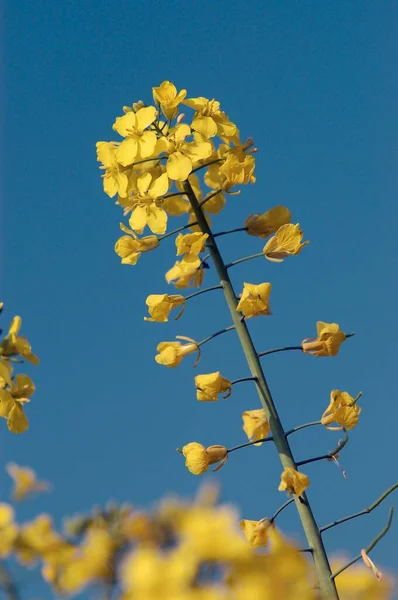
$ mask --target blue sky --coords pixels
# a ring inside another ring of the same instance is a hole
[[[232,271],[233,283],[272,281],[271,317],[254,319],[249,325],[259,350],[296,343],[314,334],[316,320],[338,322],[344,330],[357,332],[334,359],[317,359],[292,352],[263,358],[264,369],[285,427],[320,418],[333,388],[363,393],[361,419],[340,459],[349,477],[346,481],[334,464],[316,463],[305,468],[312,481],[309,496],[320,524],[364,508],[397,479],[396,320],[397,114],[397,3],[385,0],[246,2],[75,2],[19,0],[5,5],[3,243],[2,297],[7,306],[1,322],[5,328],[14,313],[23,316],[23,329],[41,360],[40,368],[28,368],[38,387],[28,411],[31,427],[24,436],[11,436],[2,422],[1,459],[31,466],[54,485],[54,491],[18,508],[18,518],[29,519],[39,512],[51,512],[59,524],[62,516],[85,511],[111,498],[147,507],[169,492],[192,496],[202,481],[189,474],[175,448],[191,441],[231,446],[246,441],[241,426],[241,411],[260,407],[252,384],[238,386],[229,400],[203,405],[196,402],[193,375],[218,370],[231,379],[249,374],[234,332],[205,345],[201,364],[193,371],[190,357],[173,371],[154,363],[156,343],[179,334],[199,338],[231,323],[219,291],[192,300],[180,321],[162,325],[143,322],[146,295],[170,292],[163,274],[174,262],[173,239],[165,242],[161,252],[147,254],[136,267],[122,266],[112,248],[119,234],[120,210],[103,192],[95,152],[95,141],[116,139],[111,127],[122,106],[141,99],[151,102],[151,88],[168,78],[190,95],[217,98],[245,137],[253,135],[257,148],[257,184],[230,198],[227,210],[214,220],[215,231],[241,225],[248,214],[280,204],[288,206],[311,242],[301,255],[276,265],[260,259],[242,264]],[[277,489],[281,469],[274,448],[266,445],[235,452],[222,470],[205,478],[220,481],[223,501],[237,504],[243,517],[257,519],[272,513],[285,499]],[[389,501],[374,513],[325,534],[327,548],[357,554],[386,523]],[[339,435],[320,429],[298,433],[291,442],[298,460],[331,450]],[[261,250],[262,242],[243,234],[235,234],[219,242],[227,261]],[[394,570],[398,553],[397,524],[371,555],[378,564]],[[294,509],[287,509],[279,520],[282,530],[302,536]],[[7,500],[10,484],[4,471],[0,473],[1,499]],[[217,283],[212,269],[206,275],[206,286]]]

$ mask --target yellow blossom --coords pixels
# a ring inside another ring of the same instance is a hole
[[[117,161],[123,166],[131,165],[137,157],[142,158],[150,157],[153,153],[155,148],[157,139],[155,131],[145,131],[148,126],[152,124],[156,117],[156,108],[152,106],[139,109],[136,113],[132,111],[127,113],[121,117],[118,117],[113,125],[113,129],[125,138],[118,147],[116,155]]]
[[[121,223],[120,224],[121,230],[128,234],[118,239],[115,245],[115,251],[121,259],[121,263],[124,264],[135,265],[143,252],[147,252],[157,248],[159,244],[158,236],[152,235],[141,238],[140,239],[134,231],[130,230]]]
[[[3,360],[0,356],[0,388],[2,388],[6,386],[7,385],[11,387],[12,383],[11,379],[13,368],[11,364],[4,358]]]
[[[0,558],[5,558],[12,552],[18,533],[18,528],[14,521],[14,509],[8,504],[4,503],[0,503]]]
[[[193,141],[187,143],[186,138],[191,134],[191,130],[189,126],[185,124],[178,124],[165,136],[161,137],[158,141],[156,148],[156,153],[165,153],[168,158],[166,165],[167,173],[170,179],[178,181],[185,181],[191,172],[195,163],[210,156],[212,152],[212,146],[208,141],[204,141],[199,137],[194,137]]]
[[[37,480],[35,472],[31,468],[25,467],[21,467],[14,463],[8,463],[6,466],[6,470],[14,481],[13,498],[18,501],[24,500],[29,494],[47,491],[50,489],[50,484],[46,482]]]
[[[185,298],[181,295],[155,294],[147,296],[146,302],[150,316],[151,317],[144,317],[144,320],[154,322],[167,322],[170,313],[172,309],[178,306],[182,306],[181,311],[177,314],[176,320],[180,317],[185,307]]]
[[[137,180],[137,193],[133,195],[131,199],[129,199],[132,211],[129,221],[130,227],[138,233],[141,234],[147,224],[153,233],[160,235],[165,233],[167,226],[167,214],[163,207],[163,196],[167,193],[169,185],[167,173],[162,173],[157,179],[153,179],[151,173],[145,172],[140,175]]]
[[[214,470],[218,470],[225,462],[228,455],[228,451],[224,446],[214,445],[207,448],[196,442],[192,442],[182,447],[182,453],[186,459],[185,465],[192,474],[196,475],[200,475],[208,470],[209,465],[215,464],[221,461],[220,465]]]
[[[202,285],[204,276],[204,270],[201,262],[198,267],[194,263],[190,264],[183,261],[176,261],[175,265],[167,272],[165,276],[167,283],[173,283],[176,288],[181,289],[189,287],[199,287]]]
[[[249,215],[244,224],[247,229],[247,233],[253,236],[257,236],[261,238],[265,238],[274,233],[283,225],[290,223],[291,219],[291,213],[285,206],[277,206],[270,209],[262,214],[255,214]]]
[[[271,283],[251,284],[245,282],[243,291],[241,295],[239,303],[236,309],[238,312],[242,312],[246,318],[249,318],[262,315],[270,315],[271,313],[269,306],[269,298],[272,286]]]
[[[255,166],[255,160],[253,156],[246,154],[242,149],[237,148],[228,152],[225,162],[219,167],[219,171],[226,179],[225,190],[236,185],[252,183],[256,182],[253,174]]]
[[[7,418],[7,425],[10,431],[16,434],[23,433],[28,429],[29,425],[27,418],[24,412],[24,403],[30,402],[29,398],[34,394],[35,387],[31,379],[26,375],[22,374],[18,374],[13,382],[10,390],[0,389],[0,417]]]
[[[281,491],[287,491],[289,495],[292,494],[299,496],[306,490],[310,483],[309,478],[304,474],[290,467],[286,467],[283,472],[281,476],[281,481],[278,490]]]
[[[104,175],[102,175],[104,192],[111,198],[117,194],[122,197],[126,197],[127,195],[128,177],[125,169],[118,164],[116,157],[118,146],[115,142],[105,142],[101,141],[96,143],[97,160],[104,165],[99,169],[105,169]]]
[[[177,90],[174,84],[166,80],[161,83],[159,87],[152,87],[154,101],[159,104],[164,114],[168,120],[174,119],[178,111],[178,105],[185,99],[187,91],[184,89],[177,93]]]
[[[31,565],[35,563],[37,559],[54,558],[60,553],[65,551],[70,546],[59,534],[54,531],[51,517],[46,514],[41,514],[32,521],[20,527],[15,549],[18,560],[25,565]]]
[[[12,321],[7,335],[5,337],[0,345],[1,354],[4,356],[11,356],[16,354],[20,354],[24,358],[35,365],[39,364],[39,358],[32,353],[30,344],[26,338],[18,335],[22,324],[22,320],[20,316],[15,316]]]
[[[199,132],[206,138],[210,138],[218,135],[221,139],[226,140],[234,138],[237,133],[237,128],[235,124],[230,121],[225,113],[220,110],[220,103],[215,100],[209,100],[203,97],[198,97],[185,100],[183,103],[196,111],[191,125],[192,129]]]
[[[218,394],[225,394],[224,399],[230,396],[232,391],[231,382],[227,379],[221,376],[220,372],[215,372],[213,373],[199,375],[195,377],[195,384],[197,392],[197,400],[202,401],[218,401]]]
[[[332,390],[330,404],[324,412],[321,419],[321,423],[329,429],[340,429],[343,427],[347,430],[354,428],[358,423],[361,408],[357,406],[353,397],[348,392],[337,390]],[[330,423],[336,423],[341,427],[330,427]]]
[[[268,541],[268,531],[272,524],[269,519],[263,519],[259,521],[249,520],[244,519],[240,521],[239,525],[244,533],[247,540],[252,547],[263,547],[267,545]]]
[[[200,350],[197,344],[193,339],[183,336],[175,336],[179,339],[187,341],[189,343],[183,344],[179,341],[175,342],[162,342],[158,344],[157,349],[159,354],[155,356],[155,361],[159,364],[172,368],[177,367],[185,356],[192,353],[197,352],[197,358],[194,367],[199,362],[200,356]]]
[[[303,352],[309,354],[317,356],[334,356],[338,354],[341,344],[346,340],[346,334],[340,330],[339,325],[335,323],[331,323],[331,324],[320,321],[316,322],[317,332],[317,338],[306,338],[302,343],[302,348]]]
[[[304,247],[310,242],[308,241],[302,242],[303,233],[300,229],[300,225],[288,223],[279,227],[275,235],[268,240],[263,249],[264,257],[273,262],[282,262],[284,258],[293,255],[299,254]]]
[[[391,578],[384,576],[382,580],[378,580],[371,571],[363,565],[352,565],[350,568],[345,570],[335,578],[336,585],[339,595],[342,600],[392,600],[393,582]],[[335,572],[345,564],[349,560],[334,558],[331,563],[332,571]]]
[[[177,251],[177,256],[184,255],[182,259],[184,263],[188,263],[196,267],[200,265],[201,260],[198,255],[203,252],[204,252],[208,235],[200,232],[193,232],[195,233],[184,234],[180,233],[175,240]]]
[[[253,409],[255,410],[246,411],[242,413],[243,425],[243,429],[247,436],[250,441],[260,440],[267,437],[270,431],[270,425],[265,413],[265,409]],[[254,445],[259,446],[264,442],[258,442]]]

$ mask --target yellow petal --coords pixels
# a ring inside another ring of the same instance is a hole
[[[13,407],[12,407],[8,416],[7,423],[9,430],[13,433],[17,434],[24,433],[28,429],[29,425],[27,418],[25,414],[22,406],[19,402],[15,402]]]
[[[188,177],[192,169],[192,164],[189,158],[185,156],[180,152],[175,152],[169,156],[166,167],[168,177],[173,180],[181,181],[185,181]]]
[[[155,120],[156,116],[156,108],[152,106],[141,108],[141,109],[137,111],[136,115],[136,127],[139,131],[143,131],[147,127]],[[156,135],[153,131],[154,136],[156,137]],[[127,113],[130,114],[132,113]]]
[[[138,148],[138,143],[136,138],[127,138],[119,145],[117,152],[117,160],[122,166],[127,166],[133,163],[137,154]]]
[[[148,210],[147,223],[152,232],[156,234],[161,235],[165,233],[167,228],[167,223],[168,217],[166,212],[162,208],[151,205]]]
[[[146,131],[139,137],[139,145],[140,157],[145,158],[150,157],[154,151],[157,142],[156,133],[151,131]]]
[[[133,211],[131,215],[129,220],[129,224],[131,228],[141,234],[147,223],[147,206],[137,206]]]

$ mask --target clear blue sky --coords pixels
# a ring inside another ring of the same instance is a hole
[[[247,215],[281,203],[288,206],[312,243],[300,255],[278,265],[259,259],[233,269],[234,283],[271,281],[273,316],[249,323],[259,350],[298,342],[314,333],[316,320],[334,321],[358,335],[344,344],[338,358],[318,359],[296,353],[274,355],[264,360],[265,371],[286,428],[321,417],[332,388],[363,393],[361,420],[340,460],[349,475],[346,481],[334,464],[318,463],[304,468],[312,481],[309,495],[320,523],[360,510],[398,479],[396,370],[397,352],[396,300],[397,136],[397,3],[385,0],[308,1],[128,2],[10,0],[5,7],[4,209],[2,297],[7,304],[2,326],[15,314],[23,315],[23,329],[41,360],[40,368],[28,368],[38,387],[28,411],[31,426],[27,435],[11,436],[1,422],[1,464],[11,460],[34,467],[43,478],[53,482],[55,491],[17,509],[22,520],[44,511],[53,513],[58,524],[63,515],[84,511],[111,498],[148,507],[167,492],[192,496],[202,480],[189,474],[175,448],[190,441],[231,446],[245,441],[240,412],[260,406],[251,383],[237,387],[229,401],[203,405],[195,400],[193,375],[217,370],[230,379],[249,374],[234,332],[206,346],[196,372],[189,357],[174,371],[154,363],[155,344],[179,334],[200,338],[231,322],[219,292],[192,300],[181,320],[163,325],[143,322],[147,294],[168,292],[163,273],[175,262],[172,239],[159,252],[145,255],[136,267],[121,266],[112,248],[119,234],[120,209],[103,193],[94,142],[116,138],[111,126],[123,105],[142,99],[151,102],[151,87],[168,78],[191,96],[215,97],[245,136],[252,135],[257,146],[257,183],[229,200],[228,210],[215,220],[215,229],[241,225]],[[243,517],[255,519],[271,514],[285,498],[277,489],[281,469],[274,449],[268,445],[235,453],[215,478],[222,486],[222,500],[238,504]],[[389,501],[372,514],[329,532],[325,537],[328,549],[358,553],[386,523]],[[320,429],[299,434],[292,440],[297,460],[332,450],[340,435]],[[227,260],[261,250],[261,242],[241,233],[221,241]],[[373,553],[374,561],[391,569],[397,567],[398,525]],[[282,515],[278,524],[288,533],[301,531],[293,508]],[[0,497],[8,499],[9,476],[0,471]],[[206,284],[215,285],[215,273],[208,271]]]

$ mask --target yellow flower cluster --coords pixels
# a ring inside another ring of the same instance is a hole
[[[21,317],[15,316],[12,321],[7,334],[0,342],[0,417],[6,418],[8,429],[14,434],[23,433],[28,429],[29,425],[24,409],[24,405],[30,402],[30,398],[33,394],[35,390],[35,386],[30,377],[24,374],[13,374],[13,365],[17,362],[23,362],[23,358],[35,365],[39,364],[39,359],[32,352],[31,346],[26,338],[19,335],[19,333],[22,323]],[[4,304],[0,303],[0,312]]]

